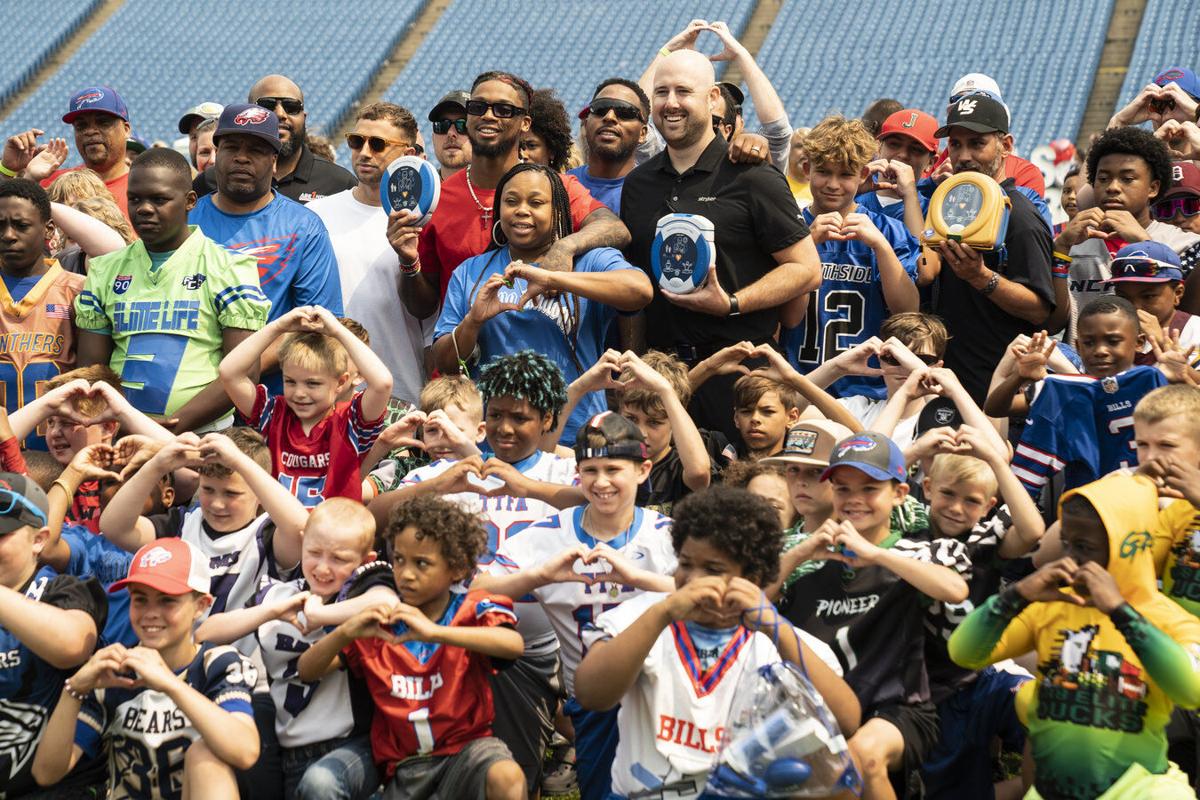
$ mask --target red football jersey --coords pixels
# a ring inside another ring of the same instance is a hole
[[[307,507],[311,508],[328,498],[341,497],[362,501],[360,466],[382,431],[384,415],[373,421],[363,419],[361,406],[362,392],[358,393],[348,402],[340,403],[306,435],[300,421],[287,405],[282,395],[270,395],[266,387],[260,384],[252,412],[246,421],[264,436],[271,452],[273,469],[279,481]]]
[[[495,709],[488,677],[495,671],[488,656],[459,647],[413,642],[395,646],[377,638],[357,639],[341,652],[352,674],[364,679],[376,706],[370,735],[373,755],[390,781],[398,761],[416,755],[454,755],[469,742],[490,735]],[[461,627],[516,626],[516,616],[509,598],[476,590],[465,594],[455,592],[438,624]],[[401,635],[408,627],[398,622],[393,630]]]

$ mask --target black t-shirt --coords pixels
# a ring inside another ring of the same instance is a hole
[[[300,159],[292,173],[280,180],[272,182],[274,188],[281,194],[302,204],[355,187],[359,183],[352,173],[334,163],[313,154],[306,144],[302,150]],[[193,189],[199,197],[215,192],[217,187],[215,167],[211,167],[204,172],[196,176],[193,182]]]
[[[627,260],[646,271],[654,284],[654,299],[646,311],[648,345],[665,350],[679,344],[705,346],[730,344],[744,340],[761,341],[774,336],[779,320],[778,309],[765,309],[726,319],[691,311],[666,302],[653,279],[650,254],[659,217],[674,212],[699,214],[714,224],[717,276],[724,291],[731,293],[753,283],[778,266],[771,254],[787,248],[810,234],[783,174],[769,165],[732,164],[727,157],[727,142],[717,136],[692,167],[680,175],[672,165],[666,149],[629,173],[624,181],[620,215],[633,237],[625,253]]]
[[[944,319],[950,338],[944,360],[976,402],[982,405],[992,373],[1011,341],[1019,334],[1031,335],[1042,327],[1009,314],[958,276],[944,264],[935,283],[935,312]],[[1046,302],[1051,311],[1055,306],[1051,272],[1053,241],[1045,221],[1029,199],[1015,189],[1015,181],[1008,179],[1001,183],[1012,204],[1003,250],[996,254],[984,253],[984,264],[1006,278],[1027,287]]]
[[[657,511],[665,516],[671,516],[673,504],[692,492],[683,481],[684,469],[676,447],[672,446],[666,456],[653,466],[648,479],[638,486],[636,505]],[[711,483],[716,483],[721,473],[732,461],[736,453],[722,432],[699,430],[701,437],[710,460]]]

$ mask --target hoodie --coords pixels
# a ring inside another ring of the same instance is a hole
[[[1094,798],[1106,791],[1135,762],[1156,775],[1168,772],[1166,725],[1174,705],[1193,708],[1200,704],[1200,622],[1157,590],[1152,538],[1157,515],[1157,494],[1152,482],[1141,476],[1114,474],[1065,494],[1063,500],[1078,494],[1087,498],[1099,514],[1109,535],[1108,569],[1127,601],[1107,616],[1093,607],[1062,602],[1028,603],[1011,586],[968,616],[948,642],[952,660],[972,670],[1037,649],[1038,677],[1022,686],[1016,698],[1017,712],[1028,729],[1036,765],[1036,789],[1045,798]]]

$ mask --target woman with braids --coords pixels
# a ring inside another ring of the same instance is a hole
[[[557,173],[567,170],[571,153],[572,139],[571,128],[564,105],[556,96],[553,89],[539,89],[533,93],[529,111],[531,122],[530,130],[523,133],[519,143],[520,157],[523,162],[548,166]]]
[[[494,214],[497,221],[490,250],[461,263],[452,275],[434,334],[433,357],[438,370],[446,374],[475,369],[470,363],[485,364],[493,357],[529,347],[548,356],[572,382],[600,359],[607,331],[617,311],[634,312],[646,306],[652,298],[652,287],[645,273],[625,261],[619,250],[598,247],[575,258],[573,272],[543,270],[536,265],[558,239],[572,233],[568,196],[559,175],[546,166],[520,163],[502,177],[495,193]],[[573,445],[576,431],[585,420],[606,408],[603,392],[592,392],[579,402],[563,429],[562,442]]]
[[[383,525],[396,506],[418,495],[438,495],[482,516],[488,534],[487,551],[478,564],[484,570],[493,562],[497,549],[512,535],[562,508],[582,503],[582,493],[576,487],[576,461],[539,450],[543,433],[554,428],[566,399],[566,385],[559,367],[544,355],[525,350],[495,358],[483,367],[478,384],[483,403],[487,459],[439,460],[408,473],[396,490],[384,493],[371,503],[370,510]],[[544,755],[554,728],[554,717],[561,688],[559,681],[559,642],[538,602],[514,600],[525,647],[523,656],[492,678],[495,709],[494,734],[507,745],[526,776],[531,797],[540,783]],[[498,477],[505,487],[485,493],[480,481]]]

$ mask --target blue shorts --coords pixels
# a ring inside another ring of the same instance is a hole
[[[576,768],[581,800],[603,800],[609,796],[611,789],[611,772],[619,737],[617,724],[618,706],[608,711],[598,712],[584,710],[572,696],[564,705],[563,711],[572,719],[575,735]]]
[[[938,704],[940,739],[922,767],[927,799],[975,797],[990,797],[993,790],[991,747],[993,739],[999,737],[1007,750],[1023,752],[1025,732],[1017,717],[1014,702],[1016,690],[1030,678],[987,667],[975,680]]]

